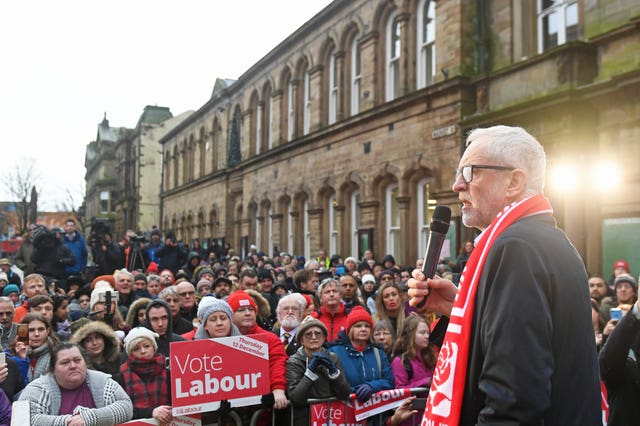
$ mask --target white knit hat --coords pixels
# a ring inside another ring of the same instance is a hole
[[[212,296],[204,296],[201,300],[198,306],[197,315],[200,320],[200,324],[204,324],[209,316],[215,312],[223,312],[228,315],[231,320],[233,318],[233,314],[231,308],[228,303],[223,300],[217,298]]]
[[[157,351],[157,344],[156,339],[159,338],[159,335],[145,327],[136,327],[129,331],[127,335],[124,339],[124,343],[125,349],[128,355],[130,355],[130,353],[136,345],[141,339],[147,339],[151,342],[153,346],[155,351]]]
[[[95,304],[99,302],[100,294],[105,294],[108,292],[115,292],[108,281],[101,280],[96,283],[94,288],[91,293],[90,302],[90,309],[93,310]],[[117,299],[113,296],[112,301],[117,303]]]

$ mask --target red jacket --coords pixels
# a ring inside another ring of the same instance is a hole
[[[271,390],[281,389],[281,390],[286,391],[287,387],[286,376],[286,362],[288,357],[282,342],[274,333],[265,330],[256,324],[246,335],[257,334],[265,334],[267,337],[267,342],[269,350],[270,377],[271,383]]]
[[[339,311],[333,315],[326,310],[322,305],[319,311],[314,311],[311,315],[319,320],[327,327],[328,333],[327,342],[331,342],[337,340],[339,331],[346,330],[347,322],[347,315],[345,312],[345,305],[341,304]]]

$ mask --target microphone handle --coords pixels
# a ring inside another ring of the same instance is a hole
[[[446,236],[447,235],[434,231],[430,231],[425,254],[422,271],[425,276],[425,279],[433,278],[435,275],[441,252]],[[416,307],[421,308],[426,302],[428,296],[425,296]]]

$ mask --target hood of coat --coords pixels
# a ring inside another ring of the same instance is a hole
[[[245,292],[249,294],[254,300],[258,306],[258,310],[257,314],[264,318],[269,318],[271,315],[271,309],[268,300],[264,297],[257,291],[253,290],[245,290]]]
[[[146,310],[146,319],[143,325],[149,329],[153,331],[153,329],[148,319],[149,317],[149,310],[152,308],[156,308],[160,307],[164,308],[167,312],[168,318],[168,326],[165,335],[160,337],[160,339],[166,338],[170,340],[173,333],[173,321],[172,316],[171,309],[167,302],[162,299],[155,299],[148,304]]]
[[[91,321],[78,329],[72,336],[72,341],[81,345],[84,339],[92,333],[97,333],[102,335],[104,339],[104,360],[108,362],[112,362],[119,358],[121,353],[120,345],[120,341],[112,328],[102,321]]]
[[[134,328],[138,326],[143,326],[144,324],[138,322],[137,317],[138,311],[141,309],[145,309],[145,313],[148,306],[153,300],[149,298],[143,297],[134,301],[130,306],[127,312],[126,322]]]

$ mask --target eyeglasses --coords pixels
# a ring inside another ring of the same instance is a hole
[[[376,331],[373,335],[374,337],[378,337],[391,336],[392,334],[391,332],[385,331]]]
[[[506,166],[482,165],[468,165],[456,170],[455,179],[457,180],[459,176],[462,176],[463,181],[468,184],[472,181],[473,177],[473,173],[474,169],[504,170],[510,171],[515,170],[515,168]]]
[[[300,308],[294,307],[281,307],[280,309],[285,312],[300,312]]]
[[[320,337],[324,334],[320,331],[308,331],[303,334],[303,337],[307,338],[311,338]]]
[[[191,291],[188,291],[186,292],[177,293],[179,294],[179,296],[185,297],[193,295],[195,295],[195,292]]]

